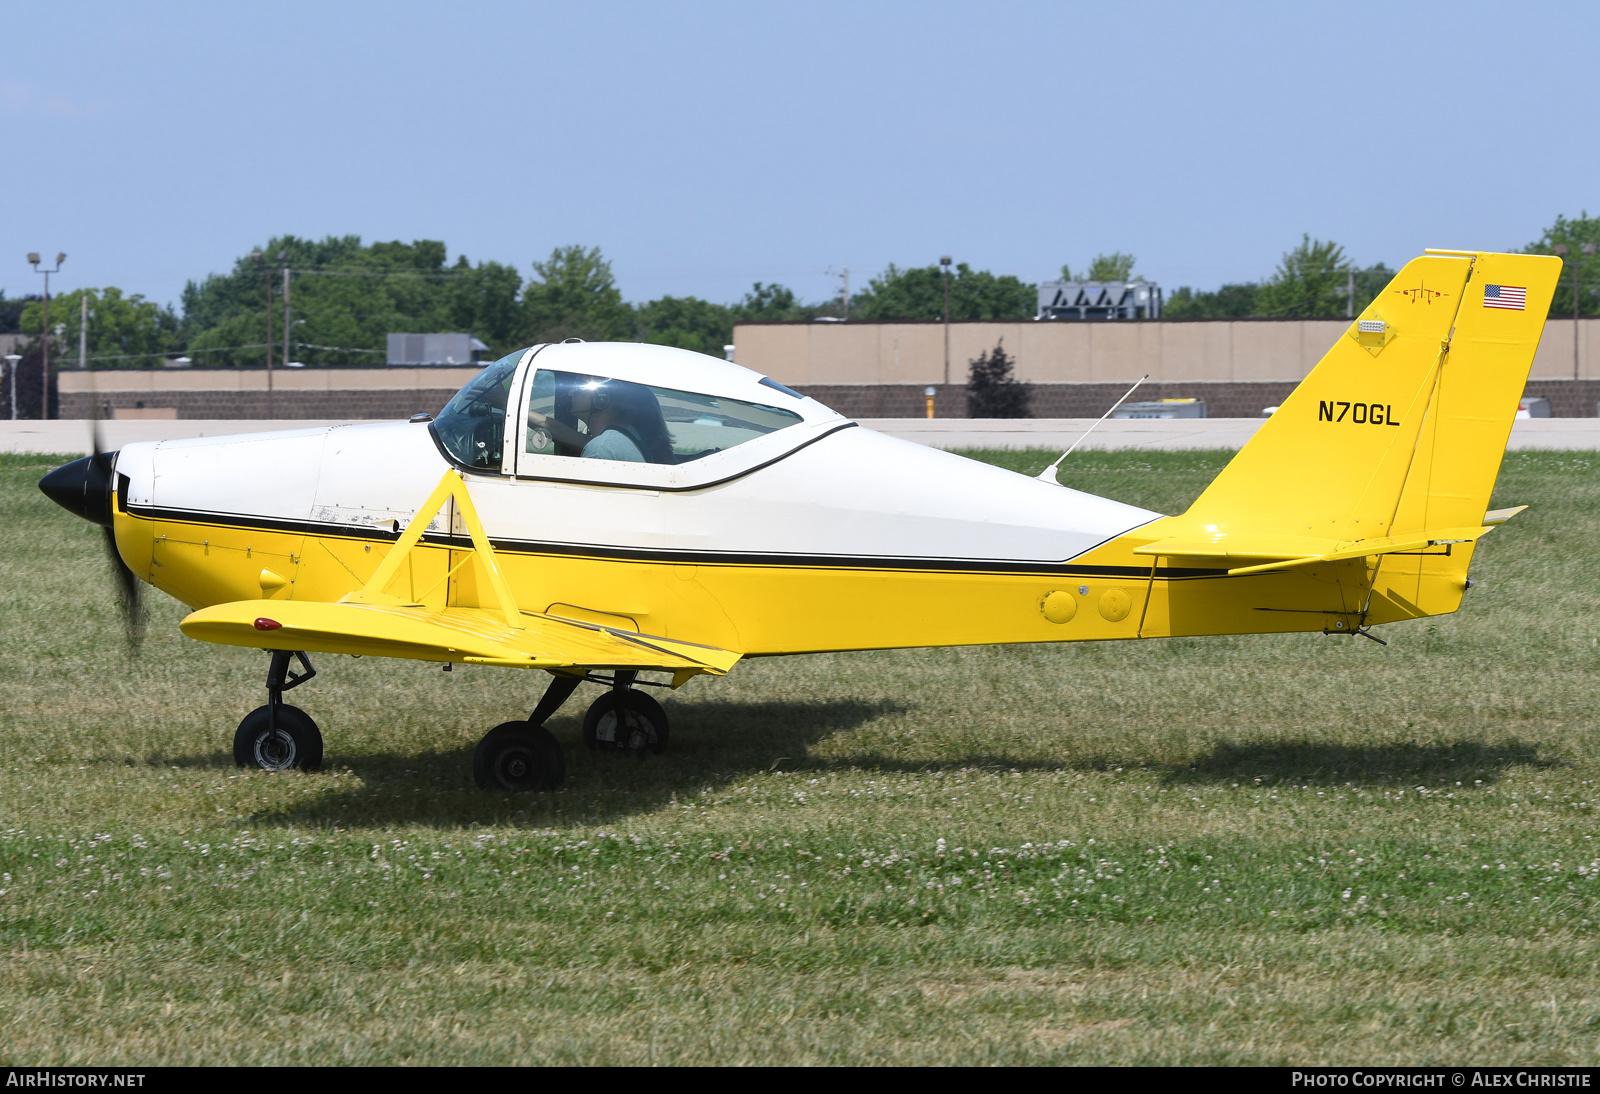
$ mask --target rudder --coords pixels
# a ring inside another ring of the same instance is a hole
[[[1420,431],[1411,468],[1400,495],[1393,524],[1397,537],[1433,528],[1474,525],[1483,522],[1519,403],[1523,394],[1562,265],[1556,257],[1481,252],[1472,255],[1473,266],[1443,368],[1438,373],[1428,415]],[[1378,584],[1378,597],[1388,599],[1393,617],[1454,611],[1460,600],[1473,545],[1466,543],[1446,557],[1404,556],[1385,561]]]

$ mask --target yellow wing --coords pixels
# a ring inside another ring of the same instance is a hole
[[[215,605],[193,612],[180,625],[184,635],[203,641],[256,648],[322,652],[545,669],[600,668],[671,671],[677,684],[697,673],[724,674],[742,657],[737,652],[535,613],[521,612],[520,627],[512,628],[497,610],[456,607],[429,609],[422,606],[253,600]]]
[[[741,653],[518,609],[459,472],[448,470],[366,586],[335,603],[276,600],[247,600],[209,606],[193,612],[179,625],[185,635],[199,640],[254,648],[333,653],[556,670],[600,668],[673,672],[675,688],[698,673],[724,674],[742,657]],[[454,497],[475,546],[466,559],[480,566],[498,609],[459,605],[433,609],[386,593],[409,552],[415,547],[433,514],[448,499]]]

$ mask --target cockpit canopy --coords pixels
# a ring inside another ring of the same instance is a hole
[[[465,469],[523,477],[617,481],[619,475],[662,486],[660,468],[675,468],[716,457],[787,430],[795,430],[793,448],[815,432],[794,427],[825,421],[837,426],[844,421],[831,411],[781,384],[730,363],[681,350],[640,344],[596,343],[547,345],[514,352],[488,366],[448,403],[430,427],[447,457]],[[764,458],[771,458],[771,443],[758,445]]]

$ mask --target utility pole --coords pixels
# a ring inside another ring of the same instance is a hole
[[[842,306],[842,317],[847,321],[849,317],[850,299],[849,274],[849,269],[846,267],[842,269],[842,294],[841,298]]]
[[[263,253],[258,250],[251,253],[252,260],[263,270],[266,295],[266,304],[265,319],[266,323],[265,352],[266,357],[267,407],[269,420],[275,417],[273,382],[273,304],[272,279],[270,269],[263,267]]]
[[[1575,260],[1571,265],[1573,300],[1573,395],[1575,403],[1575,412],[1577,416],[1585,416],[1581,392],[1580,367],[1580,267]],[[1570,253],[1566,244],[1556,244],[1553,248],[1554,253],[1565,261]],[[1581,245],[1582,254],[1586,257],[1591,257],[1597,252],[1596,244],[1591,242]]]
[[[282,271],[283,321],[283,337],[282,362],[286,368],[290,359],[290,271],[287,265],[287,252],[281,250],[278,255]]]
[[[265,345],[267,385],[268,420],[275,418],[273,382],[273,323],[272,278],[268,270],[264,279],[266,291],[266,341]]]
[[[52,273],[58,273],[65,258],[66,253],[58,253],[54,270],[39,270],[40,258],[39,253],[29,253],[28,260],[36,272],[44,275],[44,321],[42,335],[42,354],[43,358],[42,371],[42,407],[41,420],[49,420],[49,343],[50,337],[49,314],[49,278]]]
[[[1580,298],[1580,267],[1576,263],[1573,268],[1574,322],[1574,380],[1576,392],[1580,385],[1579,378]],[[1584,257],[1592,257],[1596,252],[1596,244],[1592,242],[1583,244],[1581,249]],[[1583,408],[1580,402],[1578,413],[1582,414]]]
[[[943,313],[944,335],[944,358],[943,381],[947,387],[951,382],[950,359],[950,340],[949,273],[952,260],[951,256],[945,254],[939,260],[942,271],[944,304]]]
[[[87,370],[87,291],[81,297],[80,326],[79,351],[79,370]]]
[[[1347,266],[1346,270],[1347,276],[1347,318],[1354,318],[1354,272],[1353,267]]]

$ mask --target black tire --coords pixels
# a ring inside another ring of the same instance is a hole
[[[271,728],[271,709],[264,705],[250,712],[241,722],[235,734],[233,749],[236,765],[271,771],[290,770],[314,771],[320,768],[323,758],[323,739],[317,724],[301,709],[286,704],[277,707],[275,735]]]
[[[533,726],[525,721],[506,722],[491,730],[480,742],[475,752],[473,763],[474,780],[480,789],[516,792],[549,791],[561,784],[566,776],[564,756],[558,741],[542,726]]]
[[[610,690],[600,696],[589,708],[585,715],[582,729],[585,745],[591,749],[635,753],[642,758],[646,750],[659,756],[667,750],[670,734],[667,716],[658,702],[648,694],[631,688]]]

